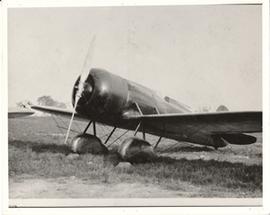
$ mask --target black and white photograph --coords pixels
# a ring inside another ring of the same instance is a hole
[[[118,206],[212,206],[241,205],[262,206],[263,188],[263,123],[262,4],[246,4],[161,5],[49,7],[12,7],[7,9],[7,29],[8,147],[8,195],[9,207],[57,207],[96,206],[109,207]]]

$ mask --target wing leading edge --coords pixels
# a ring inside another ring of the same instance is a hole
[[[44,106],[34,105],[30,107],[32,108],[32,109],[47,113],[51,114],[65,117],[70,119],[72,115],[72,110],[65,109],[53,107]],[[76,113],[75,112],[75,118],[78,120],[83,120],[81,121],[89,120],[84,116],[79,115],[81,114]]]

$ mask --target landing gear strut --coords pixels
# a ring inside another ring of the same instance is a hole
[[[140,121],[135,130],[134,135],[135,137],[136,135],[137,134],[140,127],[142,128],[142,136],[144,141],[146,138],[145,132],[144,125],[142,121]]]
[[[93,121],[89,121],[89,122],[84,131],[82,132],[85,133],[86,133],[92,122]]]
[[[106,144],[109,140],[112,135],[116,129],[116,128],[115,126],[107,138],[104,144],[106,145]]]
[[[96,136],[96,122],[94,121],[89,121],[89,122],[86,127],[84,131],[83,130],[83,134],[85,134],[92,123],[93,123],[93,135]]]
[[[162,138],[162,136],[160,136],[157,142],[154,147],[154,149],[156,149]]]

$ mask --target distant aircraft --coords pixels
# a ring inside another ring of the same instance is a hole
[[[21,108],[18,108],[14,109],[9,109],[8,112],[8,118],[15,118],[28,116],[34,114],[35,112],[33,111]]]
[[[161,138],[167,138],[179,141],[185,141],[197,144],[214,147],[215,149],[226,146],[228,144],[237,144],[242,145],[256,143],[256,138],[245,133],[262,132],[262,111],[253,111],[231,112],[224,107],[220,108],[219,112],[197,113],[192,112],[188,106],[177,101],[169,97],[160,97],[155,91],[134,82],[125,79],[102,69],[93,68],[83,76],[79,76],[73,88],[72,103],[75,111],[70,111],[63,109],[41,106],[31,106],[32,109],[63,116],[71,117],[69,126],[66,137],[65,143],[67,142],[73,118],[88,120],[89,122],[82,134],[73,139],[71,146],[74,152],[84,152],[82,149],[88,144],[102,141],[97,137],[96,128],[96,122],[114,127],[104,143],[105,146],[117,128],[130,130],[134,130],[134,137],[124,141],[119,150],[122,157],[129,153],[128,150],[132,145],[141,148],[146,145],[150,145],[146,140],[146,134],[150,134],[158,136],[159,138],[154,148],[159,144]],[[93,124],[93,135],[85,135],[91,123]],[[138,132],[142,132],[142,139],[135,137]]]

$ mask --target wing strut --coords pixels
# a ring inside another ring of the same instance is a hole
[[[88,129],[92,122],[91,119],[83,132],[84,133],[86,133]]]
[[[162,138],[162,136],[160,136],[157,142],[154,147],[154,149],[156,149]]]
[[[106,146],[106,144],[109,140],[116,129],[118,127],[114,127],[113,129],[107,138],[104,143]]]
[[[146,140],[146,136],[145,132],[144,123],[142,121],[142,132],[143,140]]]
[[[135,137],[138,132],[141,126],[142,132],[142,136],[144,141],[146,139],[145,130],[143,122],[143,120],[141,120],[137,126],[134,133],[134,135]]]
[[[93,135],[96,136],[96,123],[97,122],[93,121]]]
[[[134,135],[135,137],[140,127],[141,123],[141,121],[140,121],[135,130]]]

